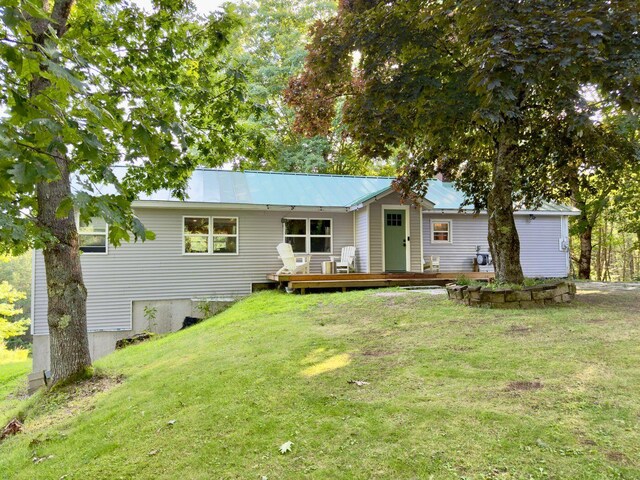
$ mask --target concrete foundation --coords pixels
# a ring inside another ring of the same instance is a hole
[[[166,300],[132,301],[132,330],[89,332],[88,337],[91,357],[94,361],[114,351],[116,342],[121,339],[141,332],[148,331],[159,334],[174,332],[182,328],[183,319],[188,316],[202,318],[213,316],[231,305],[236,300],[231,298],[221,299],[186,299]],[[33,335],[33,371],[29,376],[29,391],[32,392],[44,384],[43,371],[50,368],[49,335]]]

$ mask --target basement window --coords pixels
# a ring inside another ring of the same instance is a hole
[[[94,253],[105,254],[107,253],[108,235],[108,226],[104,219],[93,217],[89,222],[85,222],[80,219],[78,223],[79,243],[79,249],[85,253]]]
[[[431,243],[452,243],[452,220],[435,220],[431,219]]]

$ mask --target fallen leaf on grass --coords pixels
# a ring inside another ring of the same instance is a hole
[[[176,422],[176,420],[174,419],[169,421],[168,420],[167,425],[162,426],[157,429],[156,433],[160,433],[164,427],[165,428],[167,426],[172,427]]]
[[[357,385],[359,387],[366,386],[364,385],[369,385],[370,382],[359,380],[349,380],[348,383]]]
[[[54,458],[54,455],[50,455],[41,457],[34,456],[32,459],[33,463],[36,464],[37,464],[49,459]]]
[[[284,454],[291,451],[293,443],[291,441],[287,441],[279,447],[280,453],[283,454]]]
[[[22,431],[23,424],[16,418],[14,418],[6,425],[0,434],[0,441],[4,440],[8,436],[14,435]]]

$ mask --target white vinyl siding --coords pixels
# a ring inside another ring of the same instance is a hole
[[[354,212],[355,220],[355,236],[356,258],[356,270],[360,273],[368,273],[369,243],[369,227],[368,223],[369,217],[368,212],[368,208],[364,207]]]
[[[477,245],[482,253],[489,253],[487,237],[488,231],[487,216],[483,214],[475,216],[471,214],[438,214],[425,212],[423,225],[425,238],[424,250],[425,257],[440,256],[440,272],[472,272]],[[531,220],[528,215],[516,215],[516,227],[519,234],[521,246],[521,260],[524,273],[526,277],[567,277],[566,253],[559,250],[559,240],[562,235],[562,216],[537,216],[535,220]],[[439,242],[433,243],[429,241],[432,221],[451,220],[454,243]],[[480,267],[480,271],[493,271],[493,266]]]
[[[89,331],[130,329],[131,300],[176,299],[209,296],[238,296],[250,294],[252,282],[266,282],[266,274],[276,272],[282,265],[276,250],[276,245],[282,242],[282,219],[287,212],[277,211],[197,209],[137,208],[136,213],[147,228],[157,234],[154,241],[124,243],[118,248],[110,248],[107,255],[81,255],[83,275],[88,292],[87,320]],[[237,217],[240,235],[237,255],[184,255],[182,245],[182,216]],[[35,256],[34,321],[34,334],[47,334],[47,309],[45,275],[42,253],[38,251]],[[310,217],[332,219],[333,250],[339,253],[342,247],[354,244],[353,213],[315,212]],[[311,273],[320,273],[322,261],[328,260],[329,254],[312,254]]]

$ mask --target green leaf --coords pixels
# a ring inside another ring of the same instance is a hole
[[[56,212],[56,218],[67,218],[70,213],[73,209],[74,205],[73,203],[73,199],[69,197],[65,197],[60,203]]]
[[[52,75],[42,74],[48,78],[62,80],[64,84],[69,84],[74,89],[79,92],[84,91],[85,87],[83,82],[79,79],[67,68],[55,62],[46,59],[42,62],[47,66],[48,70]]]

